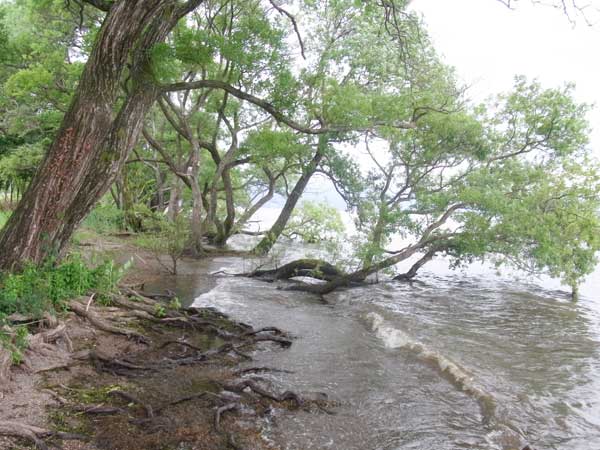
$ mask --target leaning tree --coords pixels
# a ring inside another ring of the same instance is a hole
[[[105,13],[71,102],[66,111],[47,153],[29,187],[0,236],[0,269],[13,269],[27,260],[37,263],[62,251],[77,226],[114,181],[139,137],[147,112],[161,94],[181,90],[207,88],[220,90],[254,105],[272,116],[277,121],[302,133],[317,135],[345,129],[344,124],[325,124],[303,115],[289,116],[270,101],[246,92],[222,79],[207,79],[200,74],[187,81],[162,86],[156,72],[156,64],[164,55],[161,45],[181,20],[207,2],[202,0],[70,0],[66,4],[82,8],[93,7]],[[401,8],[405,2],[385,1],[361,2],[339,2],[338,7],[358,15],[362,13],[379,14],[382,32],[399,41],[405,38],[400,19],[406,17]],[[294,17],[274,0],[259,2],[235,2],[238,8],[259,6],[290,20],[290,34],[300,35],[298,24]],[[413,122],[400,116],[397,125],[406,128],[414,127]],[[244,58],[244,42],[240,42],[236,54]],[[225,8],[230,2],[222,1],[220,5]],[[307,6],[314,7],[315,2],[306,2]]]
[[[594,269],[599,243],[600,178],[587,141],[586,105],[579,105],[572,98],[570,85],[562,89],[546,89],[518,77],[514,91],[486,107],[465,107],[453,112],[437,112],[424,117],[417,128],[404,133],[382,129],[363,144],[371,162],[355,212],[360,240],[346,272],[332,268],[331,262],[316,260],[293,261],[277,269],[251,274],[271,279],[307,276],[327,280],[322,284],[295,284],[291,288],[323,294],[340,287],[364,282],[370,275],[387,270],[410,259],[413,263],[407,271],[395,277],[400,280],[410,279],[437,254],[447,256],[454,266],[478,260],[488,260],[498,265],[509,265],[531,273],[545,273],[562,281],[576,292],[583,278]]]

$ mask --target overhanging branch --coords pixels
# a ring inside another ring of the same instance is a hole
[[[385,126],[402,129],[415,129],[417,126],[415,122],[402,122],[390,123],[378,121],[371,123],[370,127],[357,128],[340,126],[322,126],[318,128],[313,128],[301,124],[288,117],[267,101],[251,94],[243,91],[225,82],[218,80],[199,80],[190,82],[181,82],[168,85],[164,85],[160,88],[164,93],[171,92],[194,89],[211,88],[224,90],[235,97],[255,105],[262,109],[273,117],[277,121],[283,123],[293,129],[305,134],[316,135],[335,132],[356,132],[369,130],[378,126]]]

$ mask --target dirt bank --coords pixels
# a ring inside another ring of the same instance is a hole
[[[251,360],[251,351],[283,351],[294,343],[283,331],[273,328],[256,330],[247,325],[235,322],[213,310],[179,308],[169,292],[144,292],[144,282],[155,282],[164,276],[159,265],[150,254],[136,247],[123,238],[101,239],[80,242],[86,253],[101,252],[119,261],[132,260],[133,265],[123,283],[123,288],[110,305],[99,305],[92,296],[72,300],[69,311],[31,326],[30,348],[25,352],[25,363],[11,369],[8,379],[0,387],[0,449],[50,448],[57,445],[67,450],[85,450],[110,449],[120,450],[271,449],[276,448],[261,438],[261,424],[269,415],[273,407],[303,408],[322,413],[327,406],[325,398],[304,398],[292,392],[276,392],[259,373],[275,369],[258,367],[239,370],[238,363]],[[181,267],[197,271],[197,261],[187,261]],[[211,276],[197,274],[206,280],[206,290],[212,288]]]

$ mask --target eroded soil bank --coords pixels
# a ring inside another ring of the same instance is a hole
[[[291,392],[277,392],[260,373],[277,370],[272,367],[247,367],[240,371],[238,364],[252,359],[252,351],[285,351],[294,341],[283,331],[272,327],[257,329],[235,321],[211,309],[174,308],[170,292],[145,292],[144,282],[161,277],[160,266],[154,262],[152,256],[120,239],[94,242],[93,248],[99,248],[117,260],[132,259],[134,264],[123,284],[123,289],[110,306],[99,305],[92,297],[73,299],[69,313],[31,325],[35,338],[25,356],[25,363],[11,369],[8,379],[0,388],[0,449],[61,448],[87,450],[107,449],[122,450],[271,449],[278,448],[261,437],[261,427],[274,407],[309,410],[317,414],[328,412],[325,396],[304,396]]]

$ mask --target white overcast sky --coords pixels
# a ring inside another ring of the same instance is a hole
[[[447,63],[455,67],[461,80],[471,86],[470,97],[479,101],[492,94],[510,89],[515,75],[525,75],[529,78],[538,78],[545,86],[554,87],[573,81],[576,85],[577,100],[597,105],[588,118],[593,128],[592,143],[595,154],[600,158],[600,14],[590,9],[588,15],[589,19],[598,23],[589,27],[584,19],[579,18],[574,25],[557,9],[532,4],[529,0],[520,0],[512,11],[496,0],[413,0],[410,7],[422,13],[435,46]],[[588,4],[600,8],[600,0],[587,0]]]

